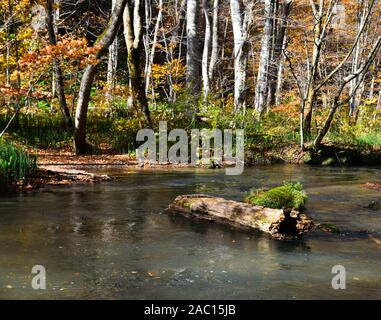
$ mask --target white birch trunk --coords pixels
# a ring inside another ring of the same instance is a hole
[[[351,97],[349,104],[349,115],[352,116],[354,115],[356,108],[359,104],[361,99],[361,94],[364,88],[365,87],[361,84],[359,87],[358,83],[359,79],[355,77],[350,83],[350,89],[349,93]],[[352,63],[352,72],[355,73],[361,65],[363,58],[363,49],[365,42],[366,34],[362,34],[356,46]],[[361,15],[358,20],[357,27],[357,31],[361,30],[362,26],[365,22],[365,19],[368,8],[364,3],[364,1],[361,1],[361,5],[363,6],[362,10]]]
[[[201,60],[199,46],[198,30],[199,28],[199,0],[187,0],[187,10],[186,15],[187,23],[186,21],[187,41],[186,64],[187,68],[186,77],[187,86],[189,93],[194,96],[196,103],[200,92],[200,74],[201,68],[200,64]]]
[[[146,77],[145,88],[146,94],[148,94],[150,85],[152,86],[152,93],[154,99],[154,90],[152,80],[152,68],[154,60],[158,34],[160,25],[161,24],[163,8],[163,0],[159,0],[159,9],[156,21],[153,38],[151,49],[146,71]]]
[[[250,24],[252,16],[252,2],[246,3],[245,4],[240,0],[231,0],[230,3],[232,23],[233,28],[234,42],[234,107],[235,111],[246,110],[247,72],[248,46],[248,28]]]
[[[116,35],[115,38],[113,42],[108,49],[108,59],[107,80],[107,86],[108,88],[106,96],[108,101],[111,100],[113,88],[115,84],[115,79],[117,67],[118,51],[118,38]],[[116,0],[112,0],[112,10],[113,12],[115,6]]]
[[[219,18],[219,0],[214,0],[213,5],[213,12],[212,33],[212,46],[210,59],[209,68],[209,83],[212,84],[215,74],[215,70],[217,62],[218,56],[218,48],[219,36],[218,32]]]
[[[202,61],[202,69],[203,89],[203,93],[204,103],[206,106],[210,89],[209,84],[209,54],[211,46],[212,36],[212,32],[211,27],[212,27],[210,11],[208,0],[203,0],[203,10],[205,18],[205,35],[203,52]]]
[[[265,11],[264,9],[265,22],[263,34],[262,39],[262,44],[261,49],[259,66],[257,80],[255,99],[254,105],[257,112],[261,114],[267,110],[267,98],[269,82],[269,66],[271,58],[271,54],[273,34],[273,22],[275,6],[275,0],[265,0]]]

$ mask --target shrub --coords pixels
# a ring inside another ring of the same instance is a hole
[[[245,198],[245,202],[256,205],[277,209],[286,208],[290,208],[299,210],[303,210],[305,206],[307,200],[307,196],[303,189],[303,185],[299,183],[284,183],[284,185],[273,188],[268,190],[260,189],[256,189],[249,192],[249,193]]]

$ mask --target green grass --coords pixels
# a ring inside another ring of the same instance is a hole
[[[0,188],[6,188],[10,184],[17,181],[22,180],[26,180],[31,173],[36,170],[36,158],[31,156],[23,149],[17,146],[10,142],[0,139]]]
[[[307,200],[307,196],[303,189],[303,185],[299,183],[284,183],[284,185],[280,186],[267,190],[259,189],[255,189],[250,191],[245,198],[245,202],[256,205],[277,209],[286,208],[290,208],[299,210],[303,210],[305,208],[305,204]]]
[[[381,132],[376,132],[378,133],[362,133],[360,134],[355,138],[357,146],[362,147],[366,147],[381,148]]]

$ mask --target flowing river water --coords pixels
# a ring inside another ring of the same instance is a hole
[[[381,211],[365,208],[371,201],[381,201],[381,192],[364,188],[363,182],[381,180],[381,168],[337,168],[282,165],[246,169],[241,176],[226,176],[224,170],[189,169],[152,171],[148,170],[129,171],[119,168],[104,168],[95,170],[117,177],[115,181],[100,184],[51,187],[28,194],[0,198],[0,299],[101,299],[325,299],[381,299],[381,244],[377,239],[381,240]],[[274,186],[284,181],[302,181],[309,196],[307,212],[315,221],[334,224],[341,230],[341,234],[331,234],[314,231],[309,233],[301,240],[284,242],[275,240],[264,234],[239,232],[225,226],[188,220],[182,217],[169,216],[160,212],[179,194],[205,193],[241,201],[244,192],[253,187]],[[46,268],[47,290],[33,290],[31,286],[33,265],[42,265]],[[334,265],[343,265],[346,269],[346,290],[333,290],[331,270]]]

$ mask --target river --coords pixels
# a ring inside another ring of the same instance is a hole
[[[363,188],[363,182],[381,180],[381,168],[344,168],[281,165],[249,168],[241,176],[226,176],[223,170],[191,169],[172,170],[128,170],[120,168],[103,168],[96,171],[113,175],[117,180],[99,184],[50,187],[37,192],[0,198],[0,299],[246,299],[381,299],[381,245],[374,239],[381,239],[381,211],[364,208],[372,201],[381,201],[381,192]],[[303,240],[281,242],[261,233],[244,233],[220,225],[190,221],[182,217],[169,216],[160,212],[179,194],[206,193],[240,201],[244,192],[253,187],[274,186],[284,181],[302,181],[309,196],[307,212],[315,221],[334,224],[341,230],[341,234],[331,234],[314,231],[304,236]],[[346,290],[334,290],[331,285],[331,270],[336,264],[346,267]],[[31,286],[33,265],[41,265],[46,268],[47,290],[34,290]]]

